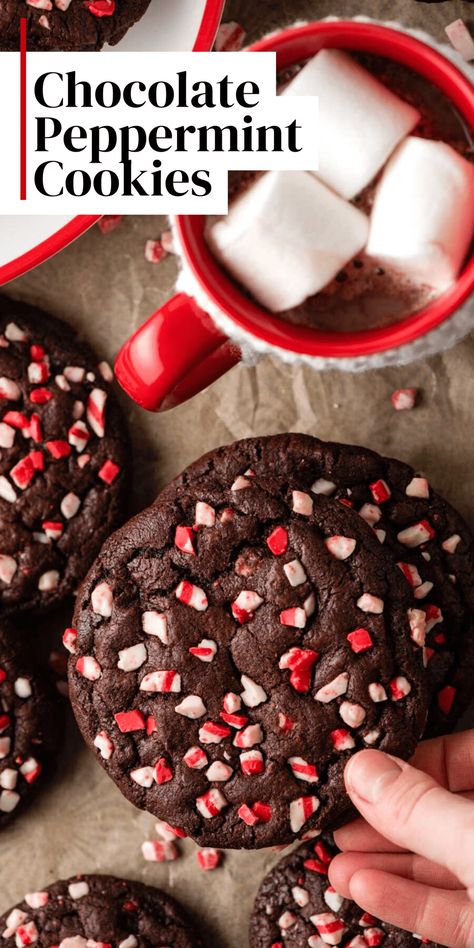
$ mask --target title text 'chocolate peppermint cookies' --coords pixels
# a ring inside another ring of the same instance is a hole
[[[131,26],[139,20],[149,6],[150,0],[0,0],[0,50],[19,50],[20,18],[27,18],[27,47],[32,50],[92,51],[101,49],[104,44],[114,45],[119,42]]]
[[[21,811],[30,798],[42,784],[53,762],[58,742],[58,713],[57,702],[37,672],[32,670],[14,640],[13,629],[0,625],[0,829]]]
[[[344,948],[420,948],[421,938],[382,922],[365,912],[349,899],[342,898],[329,883],[328,872],[330,862],[339,851],[330,837],[325,836],[310,844],[306,844],[280,861],[262,881],[256,898],[250,926],[250,948],[322,948],[339,945]],[[433,942],[423,942],[437,948]]]
[[[219,472],[226,471],[232,476],[249,467],[271,480],[277,490],[284,488],[288,480],[314,498],[322,495],[350,506],[371,526],[383,547],[390,550],[406,582],[412,589],[415,601],[410,617],[412,641],[423,650],[429,692],[431,699],[427,736],[450,732],[474,697],[474,547],[472,533],[459,513],[434,490],[426,475],[397,460],[384,458],[363,447],[322,442],[307,435],[291,434],[246,440],[218,450],[200,460],[184,473],[177,483],[184,487],[189,478],[202,485],[210,472],[209,458]]]
[[[158,889],[109,876],[81,875],[25,895],[24,900],[0,919],[0,927],[5,948],[23,948],[33,945],[45,948],[90,948],[101,945],[110,948],[202,948],[202,943],[185,913],[176,901]]]
[[[226,464],[217,451],[189,470],[155,503],[107,541],[78,595],[73,628],[66,631],[65,642],[70,651],[70,691],[76,717],[87,742],[122,792],[137,806],[154,813],[205,846],[254,848],[289,842],[317,828],[345,820],[350,811],[342,774],[349,755],[371,745],[404,757],[411,755],[425,723],[426,702],[421,653],[409,635],[413,590],[370,526],[352,509],[327,497],[301,490],[289,467],[281,481],[263,476],[243,462],[240,444],[228,448]]]
[[[107,363],[99,363],[90,348],[79,341],[69,327],[35,308],[0,297],[0,614],[29,609],[43,611],[57,605],[75,590],[104,540],[120,521],[128,485],[129,451],[127,435],[118,405],[111,390],[112,373]]]

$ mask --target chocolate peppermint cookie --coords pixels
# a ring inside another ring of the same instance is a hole
[[[325,945],[358,948],[420,948],[420,938],[380,921],[362,910],[352,900],[342,898],[329,883],[328,870],[330,862],[339,851],[330,836],[325,836],[301,847],[280,861],[263,880],[257,894],[250,925],[250,948],[321,948]],[[425,942],[435,948],[441,948],[432,942]]]
[[[109,876],[81,875],[54,884],[42,890],[26,894],[24,900],[0,919],[4,948],[19,948],[34,944],[41,948],[49,948],[53,944],[59,948],[89,948],[93,945],[106,945],[111,948],[202,948],[202,942],[194,932],[194,927],[176,901],[158,889]]]
[[[0,828],[18,814],[43,782],[53,761],[58,741],[57,712],[57,701],[38,673],[32,670],[14,639],[12,630],[3,624],[0,628]]]
[[[384,549],[389,548],[416,600],[410,621],[413,642],[423,648],[428,687],[431,698],[427,736],[450,732],[474,697],[474,546],[471,532],[461,515],[434,490],[426,477],[401,461],[383,457],[363,447],[322,442],[307,435],[291,434],[264,438],[250,439],[219,449],[195,463],[171,486],[171,492],[191,482],[200,488],[216,475],[236,477],[249,467],[268,479],[277,491],[286,490],[288,482],[313,497],[327,496],[353,508],[374,530]]]
[[[92,51],[101,49],[104,44],[114,45],[120,41],[132,25],[137,22],[148,8],[150,0],[0,0],[0,50],[19,50],[20,18],[27,18],[27,43],[30,50]]]
[[[0,296],[0,610],[2,614],[25,609],[44,610],[56,605],[73,592],[100,548],[102,542],[120,521],[128,482],[129,449],[126,431],[118,405],[111,391],[112,373],[107,364],[98,362],[93,352],[64,324],[33,307]]]
[[[308,830],[345,821],[351,811],[342,776],[348,757],[357,750],[372,745],[407,758],[413,751],[425,723],[426,703],[421,654],[410,639],[412,589],[369,525],[353,509],[323,496],[300,490],[296,472],[287,467],[284,479],[276,477],[279,444],[276,440],[271,477],[242,462],[247,447],[239,445],[207,456],[164,492],[160,500],[108,540],[79,592],[73,626],[64,636],[71,653],[69,665],[71,698],[81,732],[128,800],[176,826],[204,846],[254,848],[292,841]]]

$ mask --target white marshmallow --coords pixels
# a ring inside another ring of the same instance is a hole
[[[362,212],[343,200],[310,174],[294,171],[290,172],[270,172],[264,175],[233,203],[227,216],[212,220],[208,226],[207,237],[211,250],[218,260],[260,303],[271,311],[278,312],[297,306],[324,287],[365,245],[368,233],[368,219]]]
[[[397,145],[413,130],[420,120],[420,114],[417,109],[403,101],[346,53],[328,48],[319,52],[300,72],[284,90],[284,95],[319,96],[319,160],[318,177],[346,199],[352,199],[369,184],[386,162]]]
[[[367,252],[381,263],[395,267],[412,279],[426,284],[435,290],[442,291],[451,285],[458,275],[474,233],[474,166],[445,143],[410,137],[399,147],[386,167],[375,196]]]

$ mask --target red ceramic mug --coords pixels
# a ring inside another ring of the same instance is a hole
[[[234,324],[255,339],[291,352],[316,357],[350,359],[372,355],[403,346],[427,334],[449,319],[474,291],[474,255],[468,262],[454,286],[425,308],[387,327],[355,332],[335,333],[293,325],[269,313],[247,298],[229,278],[213,257],[203,237],[205,216],[178,216],[175,223],[185,261],[205,296]],[[137,403],[150,410],[164,410],[181,403],[207,386],[240,360],[240,349],[216,327],[209,315],[188,295],[178,294],[153,315],[125,344],[117,357],[116,372],[119,383]],[[446,58],[430,46],[401,31],[373,23],[341,21],[316,23],[288,29],[252,46],[253,51],[276,51],[279,70],[312,57],[322,48],[335,48],[383,55],[412,69],[427,78],[449,97],[474,133],[474,87],[467,77]]]

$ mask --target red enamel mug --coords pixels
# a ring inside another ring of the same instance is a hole
[[[175,224],[184,259],[205,297],[237,327],[255,339],[300,355],[336,359],[367,357],[403,346],[429,333],[449,319],[474,291],[474,255],[467,263],[453,287],[420,311],[386,327],[354,332],[330,332],[291,324],[269,313],[247,298],[223,271],[210,252],[203,236],[205,216],[177,216]],[[156,312],[125,344],[117,357],[116,372],[119,383],[134,400],[144,408],[155,411],[168,409],[186,400],[210,384],[241,359],[240,349],[218,329],[208,314],[190,296],[180,293]],[[254,45],[253,51],[276,51],[279,70],[312,57],[322,48],[335,48],[382,55],[406,66],[427,78],[449,97],[474,134],[474,86],[460,70],[432,47],[399,30],[375,24],[339,20],[334,22],[317,22],[283,31]]]

